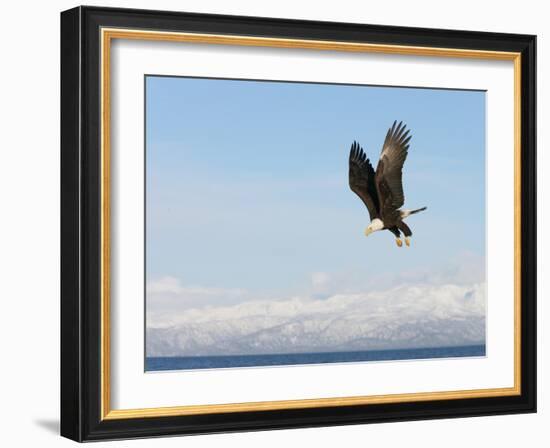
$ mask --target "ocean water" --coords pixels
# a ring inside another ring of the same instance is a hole
[[[205,369],[271,366],[334,363],[401,360],[486,356],[486,350],[485,345],[470,345],[468,346],[380,350],[339,352],[301,353],[281,354],[243,355],[211,356],[169,357],[145,357],[145,371]]]

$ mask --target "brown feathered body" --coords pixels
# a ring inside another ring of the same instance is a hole
[[[403,189],[402,176],[403,166],[408,154],[409,144],[411,136],[403,123],[394,122],[387,132],[382,148],[376,172],[360,145],[356,141],[352,144],[349,157],[349,186],[361,199],[367,208],[371,219],[371,225],[366,229],[379,230],[389,230],[398,238],[402,231],[406,237],[410,237],[412,232],[403,219],[410,215],[426,209],[426,207],[414,210],[401,210],[405,200]]]

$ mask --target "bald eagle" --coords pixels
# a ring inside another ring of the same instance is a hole
[[[403,220],[410,215],[426,210],[427,207],[411,210],[400,210],[404,203],[404,196],[402,180],[402,169],[407,156],[411,136],[403,123],[395,121],[392,126],[387,132],[382,148],[376,172],[360,145],[355,140],[351,147],[349,158],[349,183],[351,190],[359,196],[367,208],[370,216],[371,222],[365,230],[365,237],[378,230],[388,230],[395,235],[397,247],[402,247],[401,232],[405,235],[405,244],[410,247],[411,230]]]

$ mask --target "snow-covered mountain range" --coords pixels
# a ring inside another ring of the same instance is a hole
[[[188,309],[180,313],[148,315],[146,342],[148,356],[180,356],[283,353],[453,346],[483,343],[485,339],[485,282],[468,285],[455,285],[451,284],[404,286],[384,291],[352,294],[336,294],[324,299],[297,297],[284,300],[245,301],[231,306],[211,306]]]

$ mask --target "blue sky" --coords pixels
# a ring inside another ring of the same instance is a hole
[[[315,288],[316,277],[336,278],[344,290],[372,288],[381,279],[407,278],[408,273],[421,272],[424,277],[454,270],[456,266],[485,260],[485,92],[362,86],[220,80],[146,76],[146,273],[148,282],[168,276],[186,285],[226,289],[243,288],[259,297],[287,296]],[[392,233],[379,231],[366,238],[363,233],[370,220],[366,208],[348,186],[348,156],[351,142],[358,140],[376,166],[385,133],[394,120],[404,120],[413,135],[404,171],[405,208],[429,207],[427,211],[406,220],[413,231],[412,248],[397,248]]]

